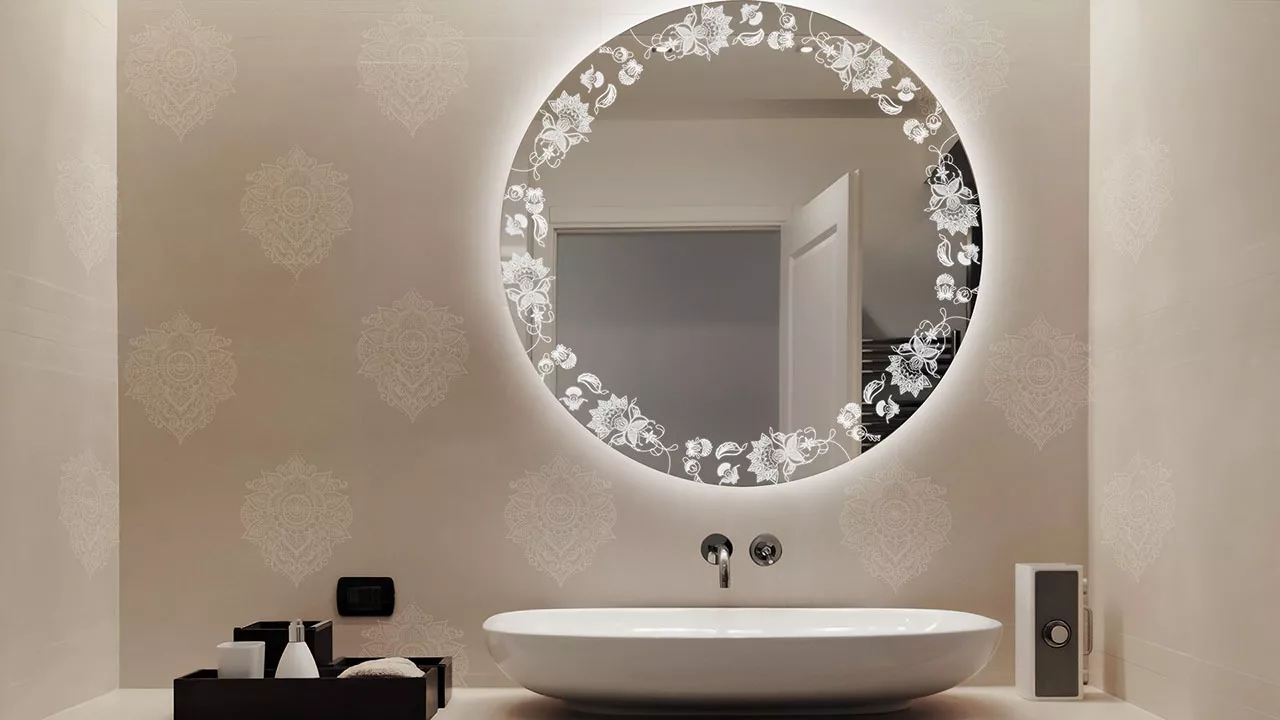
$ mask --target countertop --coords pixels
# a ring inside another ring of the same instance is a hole
[[[1011,687],[964,687],[916,702],[907,711],[881,716],[887,720],[1159,720],[1154,715],[1100,692],[1090,691],[1082,702],[1027,702],[1018,697]],[[461,689],[455,689],[450,705],[435,716],[439,720],[582,720],[583,716],[568,712],[557,702],[521,689]],[[53,716],[46,720],[172,720],[172,692],[167,690],[119,690]],[[639,720],[640,716],[627,716],[633,720]]]

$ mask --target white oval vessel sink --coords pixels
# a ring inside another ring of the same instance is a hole
[[[972,677],[989,662],[1001,638],[1000,622],[970,613],[923,609],[835,608],[619,608],[531,610],[494,615],[484,623],[489,649],[502,671],[512,680],[537,693],[559,699],[582,711],[609,713],[646,712],[733,712],[739,714],[887,712],[904,708],[912,700],[947,690]]]

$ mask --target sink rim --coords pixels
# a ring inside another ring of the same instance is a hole
[[[527,609],[498,613],[486,619],[482,627],[484,632],[536,638],[566,638],[639,641],[653,640],[674,641],[730,641],[767,640],[774,641],[795,640],[816,641],[826,639],[936,637],[1003,630],[1004,623],[989,617],[965,611],[929,608],[736,606],[731,607],[695,606],[651,607],[623,606],[617,607],[562,608]],[[798,616],[828,614],[873,616],[878,615],[936,616],[940,618],[961,621],[958,625],[941,628],[924,627],[890,631],[882,628],[844,628],[847,632],[819,632],[814,625],[799,625],[788,631],[785,625],[747,634],[729,634],[721,630],[711,634],[692,634],[701,627],[696,620],[696,613],[712,617],[785,614]],[[522,627],[520,621],[533,617],[630,614],[634,615],[675,616],[683,613],[695,613],[695,620],[685,623],[682,632],[637,634],[634,627],[578,627],[571,628]]]

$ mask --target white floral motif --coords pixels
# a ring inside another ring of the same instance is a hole
[[[193,129],[210,119],[218,102],[232,93],[238,67],[228,46],[231,37],[194,19],[180,6],[170,17],[158,26],[147,25],[144,31],[131,37],[133,46],[124,62],[124,73],[129,82],[127,92],[143,101],[151,119],[170,128],[181,141]]]
[[[739,482],[739,465],[726,462],[720,464],[717,470],[717,474],[720,478],[720,485],[737,485]]]
[[[349,222],[352,214],[352,200],[344,183],[348,176],[332,169],[332,164],[320,164],[295,145],[288,155],[247,175],[246,179],[251,183],[241,201],[240,209],[245,221],[244,229],[259,239],[268,258],[274,263],[285,266],[297,278],[303,270],[327,257],[335,237],[350,230]]]
[[[713,55],[718,55],[721,50],[730,46],[729,38],[733,31],[731,27],[731,18],[726,15],[723,6],[702,5],[700,20],[697,9],[691,9],[682,22],[670,24],[664,31],[652,36],[650,52],[660,52],[666,60],[675,60],[691,55],[709,58]]]
[[[591,471],[576,466],[562,456],[557,456],[550,464],[511,483],[513,492],[505,509],[504,516],[509,531],[508,538],[523,548],[531,565],[548,575],[562,586],[570,576],[589,567],[600,546],[614,538],[613,528],[617,519],[617,511],[609,491],[610,485]]]
[[[788,482],[798,468],[811,462],[828,451],[835,431],[826,438],[818,438],[814,428],[807,428],[791,433],[772,431],[761,434],[760,439],[751,442],[752,450],[747,455],[749,462],[748,471],[756,474],[759,483],[771,483]]]
[[[955,297],[956,291],[956,285],[954,277],[949,274],[945,273],[938,276],[935,283],[935,289],[937,300],[951,300]]]
[[[636,58],[634,53],[624,47],[616,47],[602,46],[597,52],[611,56],[614,61],[621,66],[617,74],[619,82],[624,86],[632,86],[639,80],[644,68]]]
[[[973,199],[972,191],[962,185],[962,179],[957,177],[947,183],[932,185],[931,208],[932,212],[930,219],[936,223],[939,230],[945,230],[951,234],[967,233],[969,229],[978,225],[978,205],[966,201]]]
[[[860,405],[857,403],[849,403],[841,409],[837,416],[837,423],[847,430],[851,430],[861,422],[862,414]]]
[[[918,397],[919,393],[932,386],[929,378],[925,376],[920,367],[914,366],[909,359],[896,355],[890,358],[889,371],[892,384],[898,387],[900,392],[910,394],[914,397]]]
[[[216,406],[234,395],[232,388],[237,376],[237,367],[231,352],[226,349],[232,342],[216,333],[214,328],[204,329],[181,310],[169,320],[130,341],[133,351],[126,362],[124,375],[129,388],[126,395],[141,402],[150,420],[156,425],[171,431],[180,444],[193,432],[208,425],[214,418]]]
[[[461,328],[462,318],[450,313],[446,307],[436,307],[412,290],[402,298],[364,318],[366,327],[357,345],[357,353],[361,366],[358,374],[375,379],[381,399],[405,413],[413,423],[423,409],[439,404],[446,397],[450,382],[466,375],[465,363],[469,354],[469,345]]]
[[[690,457],[699,458],[703,458],[712,454],[712,444],[710,440],[705,438],[695,438],[686,442],[686,455]]]
[[[243,538],[258,546],[268,567],[281,573],[298,587],[305,577],[325,567],[331,559],[334,546],[349,539],[353,513],[348,496],[341,492],[348,484],[333,477],[330,472],[319,472],[299,456],[294,456],[271,472],[263,472],[260,478],[246,483],[252,493],[247,495],[241,510],[241,520],[245,530]]]
[[[924,140],[932,136],[932,134],[925,123],[916,118],[912,118],[904,121],[904,132],[909,139],[918,144],[923,144]]]
[[[567,370],[575,367],[577,363],[577,359],[576,355],[571,349],[561,343],[548,355],[557,366]]]
[[[545,239],[549,231],[549,227],[546,216],[542,214],[545,208],[545,195],[542,188],[531,187],[524,183],[510,186],[507,191],[506,200],[513,202],[523,202],[524,208],[529,214],[518,212],[513,216],[507,214],[506,219],[507,224],[506,233],[514,236],[525,237],[531,220],[534,227],[534,238],[539,246],[545,246]]]
[[[88,153],[80,157],[70,158],[58,164],[59,174],[55,190],[57,217],[64,230],[71,250],[89,272],[104,259],[117,237],[117,177],[110,167],[93,154]]]
[[[1120,251],[1129,255],[1136,261],[1144,249],[1158,235],[1163,213],[1172,202],[1173,171],[1168,147],[1149,137],[1139,137],[1111,162],[1105,173],[1102,191],[1102,219],[1104,231]]]
[[[505,227],[506,234],[513,236],[524,237],[527,231],[528,223],[528,217],[522,214],[518,213],[515,215],[506,215],[506,229]]]
[[[113,550],[119,544],[119,490],[117,484],[91,451],[86,451],[62,464],[62,473],[59,489],[60,521],[67,527],[72,551],[90,576],[106,564]]]
[[[412,137],[425,123],[439,118],[445,111],[449,97],[467,87],[465,80],[469,69],[469,61],[461,40],[462,34],[446,22],[423,13],[418,5],[412,3],[389,21],[379,21],[378,26],[365,32],[363,37],[369,41],[362,46],[358,59],[361,88],[375,95],[383,114],[405,126]]]
[[[930,204],[925,210],[931,213],[930,218],[936,225],[939,232],[945,231],[949,234],[968,234],[970,229],[978,226],[979,207],[976,193],[970,188],[965,186],[963,176],[950,154],[939,152],[939,159],[937,164],[929,168],[929,178],[931,190]],[[970,262],[962,261],[966,266]]]
[[[871,575],[885,582],[897,592],[905,583],[926,571],[934,553],[949,544],[948,536],[952,526],[952,515],[943,496],[946,491],[926,477],[918,477],[915,473],[905,469],[895,460],[888,469],[869,478],[863,478],[847,490],[849,497],[844,506],[840,521],[844,537],[843,544],[861,553],[864,566]]]
[[[923,119],[913,118],[905,121],[903,130],[906,136],[917,144],[923,145],[925,140],[936,135],[946,127],[950,130],[950,137],[958,137],[940,102],[929,88],[916,85],[910,78],[903,78],[896,88],[899,100],[907,102],[909,98],[915,100],[915,106],[923,115]],[[883,96],[872,95],[881,99],[882,105],[881,109],[885,110]]]
[[[876,442],[881,441],[881,436],[869,433],[862,423],[862,411],[860,403],[852,402],[844,406],[837,415],[837,424],[845,430],[845,434],[860,443],[865,441]]]
[[[581,84],[586,87],[589,93],[601,87],[605,84],[605,78],[603,73],[595,69],[593,64],[589,69],[581,74],[580,79]]]
[[[1010,60],[1005,47],[999,40],[1003,37],[1003,32],[991,26],[989,21],[976,19],[955,4],[951,4],[935,19],[921,24],[916,44],[921,56],[921,65],[936,68],[945,83],[956,90],[956,100],[961,109],[976,117],[984,114],[991,98],[1007,85]]]
[[[529,156],[535,178],[540,177],[538,170],[543,165],[556,169],[572,147],[588,140],[587,136],[591,131],[591,124],[594,119],[588,104],[582,100],[580,94],[568,95],[567,91],[562,91],[560,96],[549,101],[547,110],[540,110],[542,128],[535,141],[535,148]]]
[[[450,626],[448,620],[438,620],[422,611],[416,604],[412,603],[407,607],[397,611],[390,620],[378,619],[376,625],[362,631],[362,637],[368,641],[361,646],[361,656],[385,658],[392,657],[416,658],[435,657],[452,657],[454,681],[461,686],[466,686],[466,676],[469,670],[469,660],[464,644],[458,641],[465,635],[462,631]]]
[[[544,354],[537,364],[538,373],[543,378],[555,371],[557,367],[568,370],[576,366],[577,362],[577,356],[570,348],[561,344],[552,351]]]
[[[1139,453],[1133,457],[1122,472],[1116,474],[1105,487],[1101,510],[1102,544],[1111,546],[1113,558],[1121,570],[1128,572],[1138,581],[1147,568],[1158,558],[1164,536],[1173,529],[1176,500],[1174,488],[1170,481],[1172,473],[1162,465]]]
[[[532,337],[533,344],[552,339],[543,333],[543,325],[554,321],[554,308],[550,298],[553,277],[541,258],[534,258],[528,253],[517,253],[510,260],[501,262],[502,279],[509,300],[515,304],[518,316]]]
[[[564,395],[560,400],[571,412],[576,411],[586,402],[581,389],[576,386],[570,386],[564,391]]]
[[[989,392],[987,399],[1003,409],[1010,427],[1016,432],[1029,438],[1041,449],[1052,438],[1070,428],[1077,412],[1086,406],[1090,398],[1090,370],[1086,345],[1076,340],[1075,334],[1062,332],[1048,323],[1044,318],[1038,318],[1029,327],[992,345],[993,354],[984,378]]]
[[[817,62],[837,73],[843,84],[844,89],[864,93],[868,93],[883,86],[883,82],[892,78],[889,68],[894,62],[884,55],[884,49],[865,42],[854,43],[845,38],[833,37],[823,31],[813,38],[805,38],[804,43],[814,42],[818,48],[814,55]]]
[[[910,77],[904,76],[894,85],[894,89],[897,91],[898,99],[903,102],[908,102],[914,99],[917,93],[923,89]]]
[[[924,320],[908,342],[893,347],[896,354],[890,358],[889,372],[892,384],[898,387],[900,392],[917,397],[923,390],[932,386],[931,378],[938,379],[938,360],[944,351],[945,343],[944,337],[951,327],[945,321],[939,325]]]
[[[633,58],[626,61],[619,70],[618,75],[619,81],[625,86],[629,86],[635,84],[639,79],[643,72],[643,65]]]
[[[600,438],[615,446],[625,446],[637,451],[647,453],[656,457],[677,450],[677,446],[665,446],[662,441],[666,429],[643,414],[637,403],[625,396],[621,397],[612,394],[608,400],[600,400],[595,408],[590,411],[591,421],[586,425]]]
[[[762,433],[759,440],[751,442],[752,450],[747,456],[749,461],[748,472],[754,473],[760,483],[769,483],[776,484],[779,480],[779,467],[782,460],[781,450],[774,447],[772,439],[769,434]]]

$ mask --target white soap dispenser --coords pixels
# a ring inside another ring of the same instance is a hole
[[[280,679],[315,678],[319,677],[318,667],[309,647],[305,641],[305,629],[302,620],[295,620],[289,626],[289,642],[282,655],[275,673],[275,678]]]

